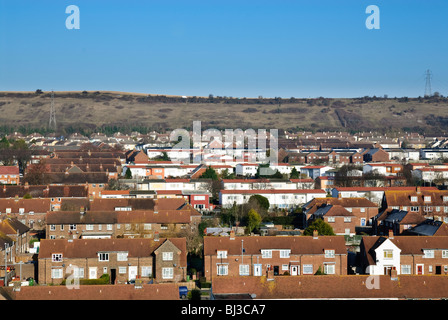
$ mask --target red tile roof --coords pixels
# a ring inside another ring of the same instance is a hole
[[[0,175],[19,175],[19,168],[16,166],[0,166]]]

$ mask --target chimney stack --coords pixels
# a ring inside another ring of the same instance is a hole
[[[313,230],[313,239],[318,239],[318,231],[317,230]]]
[[[389,233],[388,231],[389,235],[388,238],[390,239],[394,239],[394,234],[393,229],[389,229]]]
[[[230,232],[230,240],[234,240],[235,238],[235,232],[236,231],[232,230]]]

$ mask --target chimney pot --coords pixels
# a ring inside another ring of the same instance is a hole
[[[394,237],[394,233],[392,229],[389,229],[389,239],[393,239]]]
[[[313,230],[313,239],[318,239],[318,231],[317,230]]]

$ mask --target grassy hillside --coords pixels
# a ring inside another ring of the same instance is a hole
[[[180,97],[111,92],[55,92],[55,104],[59,131],[68,133],[81,129],[90,132],[106,127],[112,130],[171,130],[177,128],[190,129],[194,120],[200,120],[203,128],[254,128],[297,130],[333,130],[356,131],[374,130],[390,132],[404,130],[441,134],[448,130],[448,98],[375,98],[367,97],[356,99],[300,99],[294,98],[286,99],[274,98],[270,99],[256,98],[240,99],[224,97]],[[31,131],[35,129],[46,130],[48,123],[51,100],[49,92],[38,94],[34,92],[0,92],[0,131],[18,129]]]

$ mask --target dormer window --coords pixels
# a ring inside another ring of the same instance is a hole
[[[52,254],[52,262],[62,262],[63,258],[63,255],[59,253],[55,254]]]

